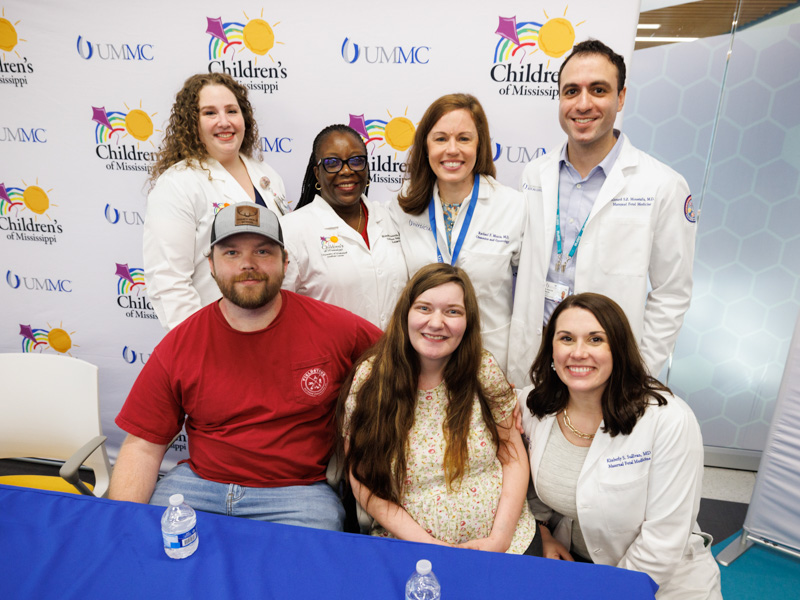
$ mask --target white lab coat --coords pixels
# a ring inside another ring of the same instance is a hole
[[[247,193],[219,162],[209,157],[203,162],[207,170],[195,164],[191,167],[185,160],[175,164],[159,176],[148,197],[143,234],[143,248],[145,279],[148,297],[154,308],[160,322],[167,329],[171,329],[202,307],[220,298],[220,291],[212,278],[206,255],[209,249],[211,228],[216,212],[225,205],[251,201]],[[281,177],[264,162],[241,155],[253,185],[259,192],[268,208],[279,216],[285,203],[285,190]]]
[[[650,405],[629,435],[611,436],[602,432],[602,422],[590,447],[577,482],[576,505],[584,540],[594,562],[648,573],[659,586],[658,600],[721,598],[719,570],[708,547],[704,546],[705,537],[692,532],[700,532],[696,522],[701,496],[704,454],[700,427],[693,412],[683,400],[665,393],[668,402],[665,406]],[[534,491],[538,483],[539,467],[551,429],[558,425],[554,414],[537,420],[526,407],[523,411],[523,426],[530,441],[528,446]],[[572,520],[563,516],[553,532],[555,537],[569,548]],[[537,519],[549,520],[553,513],[537,498],[532,499],[532,507]],[[531,390],[530,386],[519,393],[523,403]]]
[[[289,254],[289,263],[283,283],[284,288],[346,309],[366,319],[381,329],[385,329],[391,317],[398,297],[409,278],[398,233],[386,209],[362,195],[362,199],[368,211],[367,233],[370,243],[369,249],[361,235],[343,221],[323,198],[316,196],[312,203],[282,217],[281,222],[286,249]]]
[[[625,312],[651,374],[657,377],[673,349],[686,311],[690,304],[696,226],[685,214],[689,189],[683,177],[662,163],[635,148],[622,133],[618,140],[623,146],[594,203],[575,257],[576,263],[574,293],[593,292],[604,294],[617,302]],[[509,380],[519,387],[530,384],[528,372],[541,343],[544,303],[544,288],[553,249],[559,176],[560,151],[548,154],[528,164],[522,175],[522,187],[528,202],[528,221],[520,258],[510,340]],[[652,289],[648,294],[648,277]]]
[[[481,330],[484,347],[491,352],[502,369],[506,371],[513,288],[513,268],[518,264],[527,211],[523,195],[487,176],[481,176],[476,208],[456,264],[468,274],[476,292],[480,308]],[[437,261],[436,244],[433,239],[427,208],[420,216],[404,213],[395,199],[390,205],[390,211],[399,231],[410,278],[422,267]],[[452,257],[447,242],[444,218],[438,194],[438,187],[434,186],[434,202],[438,245],[445,262],[450,263]],[[459,210],[451,235],[451,242],[454,249],[472,196],[468,196]]]

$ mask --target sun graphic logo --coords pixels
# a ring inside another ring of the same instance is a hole
[[[107,111],[105,107],[92,107],[92,122],[95,122],[95,135],[96,153],[99,158],[109,161],[106,165],[107,170],[134,171],[149,171],[152,163],[157,157],[156,147],[151,138],[155,132],[161,133],[160,129],[155,129],[152,118],[159,113],[148,113],[143,109],[141,100],[138,108],[132,109],[125,104],[126,111]],[[142,151],[141,146],[146,141],[150,149]],[[131,143],[125,144],[128,139]]]
[[[395,116],[387,109],[388,119],[366,119],[364,115],[349,114],[349,126],[361,135],[370,152],[370,178],[373,183],[401,184],[406,167],[404,160],[397,161],[399,152],[405,152],[413,144],[416,126],[407,116],[407,106],[403,116]],[[387,145],[394,151],[392,155],[387,155],[376,152]]]
[[[531,56],[540,50],[550,58],[560,58],[573,47],[575,40],[575,30],[572,24],[566,17],[566,8],[563,17],[550,18],[544,10],[544,15],[546,20],[543,24],[533,21],[517,23],[516,16],[508,18],[499,16],[499,23],[495,33],[500,36],[495,48],[494,57],[494,63],[516,60],[522,63],[526,57]],[[583,25],[582,21],[575,26]],[[546,68],[549,68],[549,61]]]
[[[22,351],[27,353],[37,351],[41,353],[45,350],[51,349],[58,353],[72,356],[70,350],[74,347],[79,347],[79,345],[73,343],[71,336],[76,332],[67,332],[63,327],[63,322],[56,329],[48,324],[48,329],[33,328],[29,325],[20,324],[20,330],[19,332],[22,337]]]
[[[387,110],[389,120],[379,119],[365,119],[364,115],[349,114],[349,126],[361,135],[368,146],[373,143],[384,142],[377,145],[378,149],[388,144],[393,150],[401,152],[405,151],[412,145],[416,129],[414,124],[407,116],[408,109],[407,106],[404,115],[395,117]],[[377,146],[372,147],[373,152]]]
[[[52,189],[46,191],[39,186],[38,177],[35,185],[29,185],[22,181],[23,187],[6,186],[0,182],[0,216],[9,215],[12,211],[18,216],[24,217],[26,212],[31,212],[35,221],[40,215],[52,220],[46,211],[58,205],[50,203],[49,193]]]
[[[11,22],[6,16],[4,7],[0,12],[0,67],[4,77],[0,78],[0,83],[12,84],[16,87],[21,87],[28,83],[26,74],[33,73],[33,65],[29,63],[27,58],[20,55],[16,49],[19,43],[28,41],[19,37],[16,27],[21,21]],[[20,62],[10,62],[9,58],[13,61],[15,56]],[[14,54],[9,56],[9,52]]]
[[[95,143],[100,144],[109,143],[113,136],[117,135],[117,144],[129,136],[137,140],[137,148],[139,142],[149,142],[151,147],[156,148],[150,138],[155,131],[162,132],[155,129],[152,119],[157,113],[148,114],[141,108],[142,104],[140,100],[139,108],[131,109],[125,104],[127,112],[117,111],[106,111],[105,107],[92,107],[92,121],[96,123],[95,132]]]
[[[207,17],[207,27],[206,31],[211,37],[208,46],[208,59],[213,61],[224,58],[227,53],[231,58],[246,49],[255,55],[256,65],[259,56],[267,56],[275,64],[274,58],[269,54],[276,44],[283,45],[283,42],[276,41],[273,28],[281,23],[276,22],[271,25],[263,19],[263,8],[259,18],[250,19],[247,14],[243,12],[246,23],[233,21],[224,23],[221,18],[215,18]]]

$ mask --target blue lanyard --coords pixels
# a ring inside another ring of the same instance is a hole
[[[472,194],[466,216],[463,223],[457,240],[453,250],[450,264],[455,265],[472,219],[476,204],[479,188],[479,175],[475,174]],[[432,196],[428,209],[429,219],[437,253],[437,260],[440,264],[444,262],[442,254],[438,245],[437,231],[436,224],[434,199]]]
[[[558,261],[556,264],[556,271],[564,272],[567,264],[574,256],[575,254],[583,234],[585,226],[591,213],[587,216],[580,230],[568,255],[567,260],[562,262],[563,253],[562,244],[562,238],[560,224],[560,181],[559,183],[557,197],[557,209],[556,232],[557,251],[558,255]]]

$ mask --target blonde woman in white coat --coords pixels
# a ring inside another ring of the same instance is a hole
[[[690,408],[648,373],[623,310],[612,300],[599,294],[585,293],[566,297],[556,309],[546,329],[541,348],[530,373],[534,386],[520,392],[528,407],[523,410],[523,425],[528,441],[535,496],[529,499],[540,526],[545,557],[610,565],[645,572],[659,585],[657,600],[721,599],[719,570],[710,551],[711,538],[699,530],[696,521],[700,501],[703,467],[703,448],[699,425]]]
[[[161,150],[151,175],[152,189],[148,197],[144,227],[143,250],[147,295],[163,327],[171,329],[200,308],[218,299],[221,293],[213,279],[204,253],[209,244],[211,225],[216,213],[226,205],[249,201],[263,205],[279,215],[287,210],[283,182],[277,173],[257,157],[258,130],[247,95],[247,89],[224,73],[205,73],[190,77],[176,96]]]
[[[281,219],[285,246],[290,258],[283,284],[284,288],[346,309],[368,320],[381,329],[386,328],[398,297],[409,278],[397,230],[384,206],[369,201],[365,193],[370,182],[366,147],[360,135],[348,126],[337,124],[326,127],[315,138],[302,187],[301,196],[294,211]]]
[[[428,263],[443,262],[463,268],[470,277],[478,297],[484,347],[491,352],[502,369],[506,371],[513,296],[513,269],[518,265],[527,213],[525,201],[521,193],[499,183],[495,178],[490,131],[484,110],[476,98],[467,94],[448,94],[433,102],[420,120],[407,161],[407,181],[390,210],[399,231],[410,277]]]

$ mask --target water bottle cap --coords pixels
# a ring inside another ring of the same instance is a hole
[[[179,506],[184,503],[184,496],[181,494],[175,494],[171,496],[170,495],[169,502],[171,506]]]
[[[432,565],[430,561],[425,559],[417,561],[416,567],[416,571],[421,575],[426,575],[430,573],[432,569]]]

